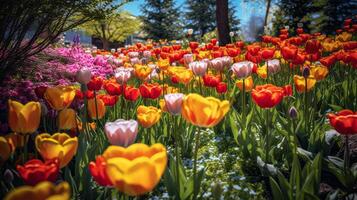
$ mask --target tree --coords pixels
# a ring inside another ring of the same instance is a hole
[[[141,8],[143,14],[142,18],[143,24],[143,29],[147,34],[149,38],[156,40],[162,39],[166,39],[170,40],[180,38],[182,27],[180,19],[180,13],[178,8],[176,8],[173,0],[146,0],[146,2]]]
[[[0,82],[9,74],[19,67],[30,57],[38,53],[57,40],[60,34],[94,18],[100,18],[111,12],[121,6],[125,2],[112,0],[78,0],[74,1],[52,0],[20,0],[16,1],[10,0],[1,0],[0,15]],[[82,16],[78,18],[73,18],[74,15],[80,14]]]
[[[104,19],[98,19],[100,20],[95,19],[85,23],[80,26],[84,31],[90,35],[98,37],[102,41],[103,45],[103,49],[109,50],[109,42],[120,42],[125,40],[129,36],[140,30],[141,23],[140,20],[129,13],[124,11],[122,12],[116,12],[108,16]]]
[[[207,33],[212,31],[216,29],[216,16],[212,13],[215,13],[216,7],[216,0],[186,0],[186,4],[187,6],[185,16],[187,23],[186,29],[194,29],[194,34],[199,35],[202,37]],[[229,3],[228,13],[229,21],[230,26],[232,31],[236,31],[239,29],[239,25],[240,21],[235,15],[236,11],[232,3]]]
[[[217,26],[219,41],[219,45],[222,46],[226,45],[226,44],[230,43],[230,39],[229,34],[230,30],[229,27],[228,8],[228,0],[216,0],[216,14]]]

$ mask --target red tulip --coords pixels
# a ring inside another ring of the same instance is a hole
[[[243,41],[238,41],[235,43],[236,47],[241,48],[243,48],[245,44],[244,43]]]
[[[97,156],[96,159],[96,161],[94,163],[93,161],[89,163],[89,170],[94,179],[99,185],[104,186],[109,186],[113,185],[110,180],[106,171],[106,163],[105,159],[101,156]]]
[[[281,102],[281,101],[285,95],[285,92],[283,88],[270,84],[266,84],[264,85],[259,85],[254,88],[251,93],[253,100],[259,107],[264,108],[270,108],[274,107]]]
[[[120,95],[122,92],[122,86],[119,84],[115,82],[108,82],[104,84],[104,88],[110,96],[111,95]]]
[[[214,58],[222,57],[223,55],[224,54],[220,51],[212,51],[211,56],[212,54],[213,59]]]
[[[240,51],[240,49],[230,48],[228,49],[227,50],[227,54],[231,57],[235,57],[239,55]]]
[[[344,50],[352,50],[357,48],[357,41],[348,41],[350,42],[345,42],[343,45]]]
[[[161,86],[157,83],[151,84],[147,83],[143,83],[145,84],[140,85],[139,89],[142,97],[145,98],[155,99],[158,98],[161,94],[162,90]]]
[[[246,60],[250,61],[257,64],[258,63],[260,63],[262,58],[259,54],[255,55],[254,55],[249,52],[247,52],[245,56]]]
[[[296,65],[300,65],[304,64],[304,63],[306,59],[306,55],[302,53],[297,53],[293,60],[292,59],[292,64]]]
[[[189,45],[191,49],[192,50],[196,49],[197,47],[198,49],[199,43],[197,42],[190,42]]]
[[[101,94],[96,97],[100,99],[104,102],[105,106],[114,106],[118,100],[118,96],[108,95]]]
[[[181,45],[172,45],[173,50],[175,50],[176,51],[181,49]]]
[[[216,87],[216,91],[221,94],[224,93],[226,93],[227,89],[227,84],[224,82],[220,82]]]
[[[216,45],[217,44],[217,40],[218,39],[215,38],[211,39],[210,43],[211,41],[211,44]]]
[[[284,92],[284,96],[292,96],[293,94],[292,86],[290,85],[285,85],[284,87],[283,85]]]
[[[335,114],[333,114],[331,113],[327,115],[330,121],[331,126],[333,126],[338,133],[345,135],[352,135],[357,134],[357,112],[354,112],[350,110],[343,110]]]
[[[261,49],[259,53],[261,56],[263,60],[269,60],[273,58],[274,57],[275,49],[273,48],[265,48]]]
[[[88,89],[91,90],[95,90],[97,91],[101,89],[103,82],[103,81],[102,77],[98,76],[93,76],[91,80],[87,85]]]
[[[319,41],[317,40],[309,40],[306,42],[305,51],[309,54],[314,54],[318,52],[319,52],[319,51],[321,47],[321,45]]]
[[[59,171],[59,160],[57,159],[49,160],[45,162],[43,162],[40,160],[36,159],[32,159],[27,162],[22,166],[21,165],[17,165],[17,170],[24,181],[27,185],[35,185],[40,182],[44,181],[48,181],[55,182],[57,178]]]
[[[171,47],[167,46],[163,46],[161,49],[162,52],[169,53],[171,51]]]
[[[304,32],[303,28],[297,28],[297,34],[302,34]]]
[[[247,50],[250,54],[255,56],[256,55],[258,54],[261,48],[259,45],[256,45],[252,44],[254,45],[249,45],[247,46]]]
[[[91,99],[94,98],[94,92],[90,90],[87,90],[85,93],[87,99]],[[80,90],[76,90],[76,96],[74,96],[78,99],[83,99],[84,97],[83,91],[82,93]]]
[[[219,83],[221,80],[219,76],[217,76],[205,74],[203,77],[203,81],[205,86],[210,87],[216,87]]]
[[[135,101],[137,100],[140,95],[140,92],[138,88],[135,88],[131,86],[125,86],[124,92],[124,96],[126,100]]]
[[[325,66],[329,67],[336,62],[336,58],[334,54],[330,55],[326,57],[324,57],[320,59],[320,63],[324,65]]]
[[[281,49],[281,53],[284,59],[287,60],[293,60],[297,54],[298,53],[298,49],[297,47],[293,45],[288,45],[290,46],[283,46]]]

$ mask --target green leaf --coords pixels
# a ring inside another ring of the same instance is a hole
[[[273,178],[269,177],[269,179],[270,185],[272,189],[273,199],[276,200],[283,200],[286,198],[283,198],[283,193],[282,193],[280,188],[276,181]]]
[[[229,120],[233,135],[234,138],[237,144],[238,144],[238,138],[237,140],[239,132],[236,121],[235,120],[233,116],[234,115],[236,114],[233,111],[232,113],[229,117]]]

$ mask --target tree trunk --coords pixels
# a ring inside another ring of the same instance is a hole
[[[267,4],[265,16],[264,25],[265,27],[267,25],[267,21],[270,9],[271,4],[271,0],[267,0]]]
[[[101,39],[103,46],[104,51],[105,50],[109,50],[109,41],[107,39],[103,38],[101,38]]]
[[[216,0],[216,17],[218,33],[219,43],[220,46],[225,46],[225,45],[230,43],[229,30],[230,32],[229,27],[228,8],[228,0]]]

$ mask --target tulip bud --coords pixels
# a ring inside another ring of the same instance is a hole
[[[4,180],[8,183],[12,183],[12,182],[14,178],[13,172],[9,169],[6,169],[3,176],[4,176]]]
[[[88,84],[90,82],[92,75],[90,70],[85,68],[81,68],[83,69],[78,70],[76,74],[76,78],[77,82],[79,82],[81,84]]]
[[[167,94],[164,96],[165,102],[166,107],[168,111],[169,112],[173,115],[177,115],[181,113],[182,104],[183,100],[184,94],[180,93],[173,93],[171,94]]]
[[[206,73],[207,67],[208,66],[206,62],[200,61],[196,61],[191,63],[190,62],[189,67],[196,76],[202,76]]]
[[[112,145],[124,146],[124,147],[128,146],[134,142],[136,138],[138,130],[138,122],[135,120],[129,120],[119,119],[113,122],[107,122],[104,129],[106,134],[109,141]]]
[[[305,67],[304,66],[303,71],[302,73],[304,78],[308,78],[310,74],[310,70],[309,67]]]
[[[297,109],[293,106],[289,109],[289,115],[291,119],[296,119],[298,115],[298,113]]]

